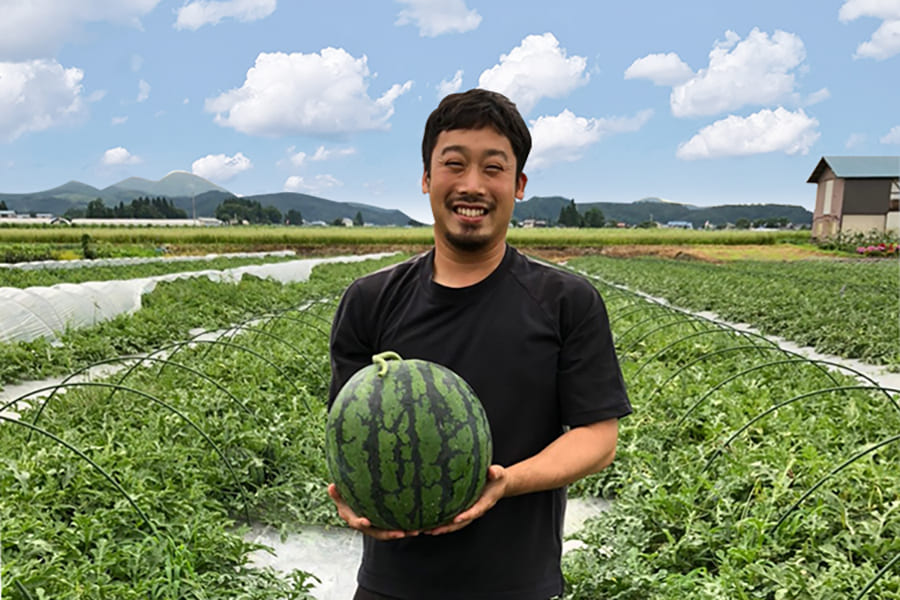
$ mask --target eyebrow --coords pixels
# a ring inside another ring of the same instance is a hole
[[[451,152],[458,152],[466,155],[471,154],[467,147],[460,145],[450,145],[441,149],[440,154],[442,156]],[[483,153],[483,157],[487,158],[489,157],[498,156],[507,161],[509,160],[509,157],[505,151],[498,149],[488,149]]]

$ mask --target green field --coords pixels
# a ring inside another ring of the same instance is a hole
[[[612,509],[589,522],[577,536],[585,545],[564,556],[568,600],[872,599],[900,598],[900,390],[883,386],[845,366],[781,350],[760,335],[690,314],[683,309],[713,311],[725,318],[840,355],[895,367],[900,264],[896,261],[827,256],[808,261],[809,243],[747,232],[516,230],[510,241],[528,249],[555,249],[596,284],[604,297],[635,413],[621,422],[618,455],[612,467],[571,487],[570,494],[612,499]],[[408,256],[402,253],[384,260],[316,267],[307,283],[285,284],[249,277],[236,284],[193,279],[162,283],[145,297],[140,310],[90,328],[61,332],[59,339],[0,344],[0,382],[75,374],[93,364],[119,364],[130,368],[83,384],[66,383],[44,411],[39,401],[9,405],[22,416],[18,425],[0,416],[0,579],[5,598],[254,598],[308,598],[315,575],[302,565],[288,578],[247,566],[247,555],[256,548],[241,537],[247,523],[267,523],[287,533],[305,524],[342,526],[325,492],[324,401],[328,378],[328,333],[337,298],[352,278]],[[409,251],[429,243],[431,230],[376,230],[235,228],[218,230],[90,230],[93,241],[116,248],[171,244],[179,249],[204,246],[272,249],[276,245],[318,246],[322,254],[400,245]],[[657,256],[577,256],[586,246],[671,245]],[[98,266],[58,273],[58,278],[91,279]],[[199,332],[219,330],[216,340],[184,345]],[[47,236],[41,244],[81,244]],[[198,235],[235,236],[210,241]],[[152,353],[138,364],[137,353]]]

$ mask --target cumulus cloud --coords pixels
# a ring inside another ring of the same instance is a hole
[[[817,120],[806,115],[802,108],[794,113],[779,106],[776,110],[765,109],[747,117],[729,116],[704,128],[688,141],[678,146],[676,157],[686,160],[749,155],[773,152],[783,152],[790,155],[807,154],[811,146],[821,136],[816,129],[819,124]]]
[[[900,0],[846,0],[839,10],[839,19],[843,22],[848,22],[864,17],[870,17],[882,20],[881,24],[868,41],[860,43],[856,50],[853,58],[872,58],[878,60],[884,60],[900,53]]]
[[[192,173],[205,179],[223,182],[231,179],[235,176],[244,171],[251,169],[253,165],[249,158],[239,152],[230,157],[224,154],[208,155],[196,160],[192,164]]]
[[[183,29],[196,30],[205,25],[216,25],[221,21],[229,18],[244,22],[249,22],[262,19],[272,14],[276,10],[277,0],[195,0],[184,5],[178,11],[175,29]]]
[[[862,144],[866,141],[866,135],[859,133],[852,133],[845,142],[845,146],[848,150],[856,147]]]
[[[826,88],[823,88],[815,92],[814,92],[807,97],[804,103],[806,106],[810,106],[819,103],[828,99],[831,97],[830,91]]]
[[[651,118],[653,110],[644,110],[631,117],[601,118],[592,118],[578,117],[567,109],[555,116],[543,116],[530,122],[533,143],[532,152],[526,165],[531,168],[539,169],[558,162],[572,162],[581,158],[586,149],[603,138],[613,134],[637,131]]]
[[[682,84],[694,76],[693,70],[675,53],[667,53],[665,54],[651,54],[634,61],[625,72],[625,79],[637,79],[641,78],[648,79],[656,85],[665,86],[672,86]]]
[[[319,192],[336,187],[344,186],[342,182],[329,174],[315,175],[310,181],[300,176],[291,176],[286,179],[283,190],[291,192]]]
[[[441,99],[450,94],[456,93],[461,89],[463,70],[457,70],[454,76],[449,80],[442,80],[438,85],[438,98]]]
[[[530,35],[523,39],[521,43],[508,54],[501,55],[499,64],[483,72],[479,78],[479,87],[502,93],[515,102],[522,113],[528,113],[542,97],[560,98],[566,95],[578,87],[587,83],[589,76],[585,71],[586,58],[578,56],[567,57],[565,49],[560,48],[558,40],[551,32],[540,35]]]
[[[672,113],[680,118],[718,114],[736,109],[746,105],[766,105],[776,103],[793,94],[796,84],[794,71],[806,58],[804,43],[794,34],[778,31],[771,35],[754,28],[743,42],[733,31],[726,32],[726,41],[718,42],[709,55],[709,66],[698,71],[691,79],[674,87],[670,96]]]
[[[398,15],[395,25],[401,26],[414,23],[418,28],[421,37],[434,37],[448,33],[462,33],[476,29],[483,18],[474,10],[469,10],[463,0],[397,0],[402,4],[406,6]]]
[[[888,144],[900,144],[900,125],[894,127],[884,136],[880,139],[881,143]]]
[[[139,89],[136,101],[140,103],[146,101],[149,97],[151,86],[143,79],[139,81],[138,86]]]
[[[83,72],[77,68],[65,68],[54,60],[39,59],[25,62],[0,62],[0,139],[13,141],[27,132],[41,131],[52,127],[77,121],[86,114],[86,106],[82,86]]]
[[[326,48],[319,53],[260,53],[253,67],[249,69],[242,86],[205,101],[205,110],[215,114],[215,122],[251,135],[274,136],[293,134],[329,135],[359,131],[389,129],[388,122],[394,111],[393,103],[413,86],[411,81],[395,84],[376,100],[367,95],[370,76],[366,57],[355,58],[342,49]]]
[[[324,146],[319,146],[313,155],[309,156],[306,152],[300,151],[295,151],[295,147],[291,146],[288,150],[289,160],[294,166],[301,167],[308,161],[322,161],[356,154],[356,149],[352,147],[333,149],[328,149]]]
[[[126,165],[139,163],[142,160],[137,156],[133,155],[125,148],[120,146],[114,148],[108,149],[104,154],[101,160],[102,164],[108,166]]]
[[[0,19],[0,60],[18,60],[50,57],[68,40],[78,35],[85,24],[96,22],[109,22],[140,27],[140,19],[154,9],[161,0],[67,0],[63,2],[56,0],[3,0],[0,4],[4,18]]]

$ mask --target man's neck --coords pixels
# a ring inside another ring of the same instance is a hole
[[[433,272],[433,281],[446,287],[459,288],[471,286],[487,278],[502,262],[506,249],[505,241],[476,252],[462,252],[443,242],[436,241],[435,246]]]

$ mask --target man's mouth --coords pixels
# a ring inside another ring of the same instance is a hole
[[[487,209],[479,207],[471,207],[459,206],[454,208],[454,212],[464,217],[475,218],[483,216],[487,214]]]

